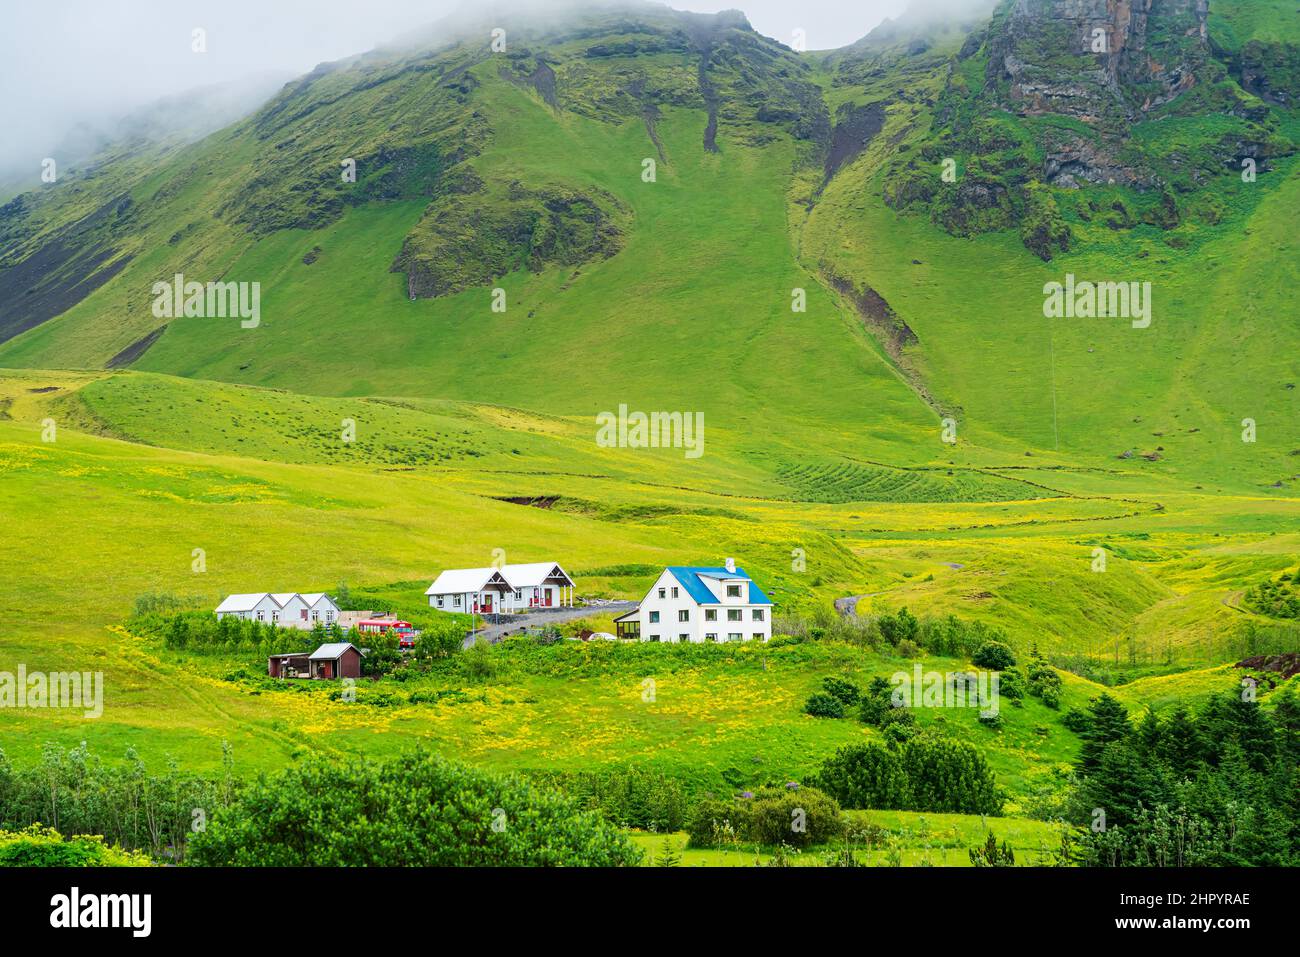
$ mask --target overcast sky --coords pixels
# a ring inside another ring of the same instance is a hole
[[[75,124],[116,116],[170,94],[267,73],[301,74],[319,63],[366,51],[463,8],[482,8],[483,3],[460,0],[63,0],[57,4],[10,0],[0,15],[0,168],[39,162]],[[805,30],[809,49],[827,49],[845,45],[865,35],[884,18],[898,15],[909,0],[674,0],[668,5],[701,13],[741,8],[756,29],[789,45],[794,29]],[[198,26],[206,30],[207,52],[197,56],[191,49],[191,32]]]

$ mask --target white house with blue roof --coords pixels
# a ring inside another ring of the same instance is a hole
[[[668,566],[660,575],[637,609],[615,619],[618,636],[650,642],[716,642],[766,640],[770,639],[772,602],[745,571],[728,558],[723,567]]]

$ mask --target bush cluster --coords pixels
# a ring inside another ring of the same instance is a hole
[[[825,843],[844,834],[845,826],[839,803],[817,788],[788,786],[784,787],[767,787],[729,799],[706,798],[697,805],[691,822],[689,844],[693,847],[714,847],[742,843],[770,846],[786,845],[801,847]]]
[[[999,814],[1003,801],[992,772],[982,754],[970,744],[928,733],[888,746],[872,743],[843,747],[824,763],[810,783],[836,799],[842,807],[864,809],[874,808],[933,812]]]

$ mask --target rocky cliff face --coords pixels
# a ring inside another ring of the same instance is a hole
[[[935,223],[958,236],[1019,226],[1027,246],[1045,259],[1070,247],[1069,211],[1086,222],[1097,213],[1087,195],[1075,201],[1051,188],[1081,190],[1091,186],[1123,186],[1135,190],[1137,210],[1102,212],[1113,229],[1143,222],[1176,229],[1186,212],[1178,197],[1197,192],[1220,176],[1239,173],[1246,158],[1268,171],[1272,158],[1294,152],[1295,145],[1282,133],[1269,105],[1290,102],[1291,74],[1286,53],[1263,57],[1252,44],[1232,63],[1211,40],[1208,22],[1209,0],[1002,0],[984,28],[972,34],[960,49],[936,107],[930,142],[891,176],[885,188],[885,200],[897,208],[926,207]],[[1184,136],[1177,149],[1161,149],[1151,125],[1173,120]],[[962,176],[944,185],[933,172],[946,157],[963,161]]]
[[[1207,24],[1208,0],[1016,0],[989,33],[987,79],[998,88],[1007,108],[1025,115],[1049,113],[1072,116],[1089,123],[1112,124],[1138,119],[1142,114],[1172,100],[1195,85],[1210,59]]]

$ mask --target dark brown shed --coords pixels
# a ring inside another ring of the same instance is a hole
[[[311,677],[319,679],[356,678],[361,677],[361,664],[362,652],[350,643],[345,642],[323,644],[309,657]]]

